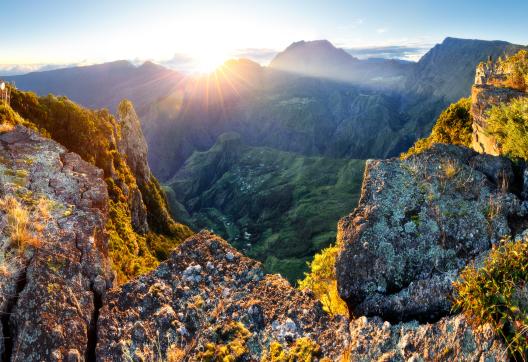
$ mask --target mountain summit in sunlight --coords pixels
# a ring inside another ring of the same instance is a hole
[[[292,44],[274,58],[269,66],[275,69],[310,76],[347,82],[362,83],[370,83],[375,80],[379,85],[393,84],[408,74],[412,66],[411,62],[399,60],[381,59],[371,59],[361,60],[352,56],[343,49],[335,47],[329,40],[318,40],[314,41],[300,41]]]

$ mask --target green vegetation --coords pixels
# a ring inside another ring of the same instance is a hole
[[[500,105],[492,108],[489,113],[488,124],[488,132],[493,135],[499,145],[502,154],[506,155],[512,158],[520,158],[528,161],[528,139],[527,135],[528,127],[528,99],[523,98],[513,100],[509,103]]]
[[[340,247],[336,245],[325,248],[315,255],[310,265],[310,272],[305,274],[305,278],[298,282],[299,289],[309,288],[321,302],[325,311],[331,315],[341,315],[348,316],[348,309],[346,304],[339,296],[337,289],[336,273],[335,268],[335,261]]]
[[[261,361],[264,362],[311,362],[316,360],[323,361],[330,361],[326,358],[320,359],[315,358],[320,356],[320,346],[310,338],[304,337],[297,339],[289,348],[285,348],[281,343],[275,341],[271,342],[268,352],[263,354]]]
[[[216,145],[206,152],[195,153],[167,185],[171,190],[168,194],[173,213],[177,218],[197,229],[208,228],[225,238],[234,246],[248,255],[264,262],[265,269],[269,272],[281,274],[293,282],[301,278],[307,269],[306,264],[314,254],[335,241],[337,223],[340,218],[354,209],[358,202],[365,161],[336,159],[320,157],[308,157],[263,147],[251,147],[244,145],[237,134],[224,134]]]
[[[523,49],[518,52],[518,53],[503,60],[499,61],[499,67],[503,69],[507,73],[507,77],[504,84],[508,87],[519,90],[524,91],[528,91],[528,51]]]
[[[463,98],[452,104],[440,114],[435,124],[429,137],[418,139],[414,145],[405,153],[401,154],[404,159],[413,154],[420,153],[429,148],[436,143],[443,143],[459,145],[470,147],[472,136],[472,118],[470,114],[471,98]]]
[[[11,124],[21,124],[40,131],[64,146],[69,150],[78,154],[86,161],[91,163],[103,170],[110,197],[108,222],[106,228],[109,234],[109,254],[116,272],[118,284],[124,282],[128,279],[155,268],[160,260],[167,257],[170,250],[192,233],[188,228],[175,222],[168,213],[166,201],[159,185],[153,176],[145,185],[138,185],[126,161],[126,157],[117,150],[117,142],[121,136],[120,123],[106,110],[95,111],[83,108],[64,97],[47,96],[39,97],[30,92],[23,92],[12,88],[11,97],[11,107],[0,108],[1,121]],[[139,188],[147,208],[149,225],[152,231],[146,235],[142,235],[133,230],[129,196]]]
[[[236,322],[232,322],[226,325],[218,326],[215,331],[216,343],[207,343],[205,350],[198,355],[201,361],[208,362],[230,362],[241,361],[243,357],[247,355],[248,351],[246,344],[251,334],[242,323]]]
[[[524,240],[514,242],[506,240],[491,251],[483,266],[479,268],[473,265],[469,266],[461,273],[459,281],[454,282],[456,292],[454,306],[461,309],[469,319],[477,325],[489,323],[497,333],[505,339],[514,358],[523,361],[528,359],[528,288],[528,243]]]

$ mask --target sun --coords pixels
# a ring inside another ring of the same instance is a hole
[[[196,53],[191,55],[194,60],[195,65],[194,67],[198,73],[204,73],[206,74],[214,72],[214,71],[228,60],[229,56],[227,52],[223,50],[210,48],[206,51],[200,52],[194,52]]]

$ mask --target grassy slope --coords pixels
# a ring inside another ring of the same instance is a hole
[[[11,107],[0,107],[0,123],[21,124],[39,131],[60,143],[71,151],[78,153],[85,160],[103,169],[110,197],[109,206],[109,219],[106,226],[109,237],[109,252],[117,277],[117,282],[120,283],[154,268],[168,255],[169,251],[192,233],[189,228],[174,221],[169,215],[163,193],[154,177],[144,185],[138,185],[135,178],[125,160],[126,156],[117,151],[117,138],[121,135],[120,127],[115,118],[106,110],[93,111],[79,106],[65,97],[57,97],[50,95],[46,97],[38,97],[33,93],[12,89]],[[130,191],[139,188],[146,203],[150,232],[144,235],[140,234],[133,230],[129,200]]]
[[[358,201],[364,166],[364,161],[301,156],[296,154],[263,147],[250,147],[243,145],[236,133],[223,136],[217,144],[206,152],[195,153],[186,163],[183,169],[168,183],[170,204],[177,218],[187,222],[197,228],[208,228],[226,238],[236,247],[250,256],[263,261],[268,271],[281,273],[292,281],[301,277],[306,268],[306,263],[318,251],[335,241],[337,220],[354,209]]]

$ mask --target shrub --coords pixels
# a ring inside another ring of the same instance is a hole
[[[501,153],[510,157],[528,160],[528,137],[526,136],[528,131],[528,98],[519,98],[513,100],[509,103],[496,106],[489,111],[488,126],[488,132],[493,135],[499,146]]]
[[[247,355],[248,351],[246,343],[251,334],[242,323],[236,322],[232,322],[226,325],[218,326],[214,332],[218,343],[208,343],[206,346],[205,351],[200,353],[198,357],[199,357],[201,361],[210,362],[231,362],[240,361],[243,357]]]
[[[514,359],[519,360],[526,360],[528,356],[528,261],[528,243],[523,240],[513,242],[509,240],[504,240],[497,246],[493,248],[481,268],[471,265],[465,268],[461,274],[459,280],[454,283],[455,292],[454,307],[461,309],[471,322],[476,325],[489,323],[497,333],[504,338]]]
[[[435,143],[443,143],[459,145],[470,147],[472,139],[472,118],[470,114],[471,102],[471,98],[463,98],[452,104],[440,114],[435,124],[429,137],[418,139],[416,142],[406,153],[402,154],[402,158],[406,158],[410,155],[420,153],[429,148]]]
[[[499,61],[499,65],[507,74],[506,80],[504,85],[511,88],[523,91],[528,91],[528,51],[523,49],[518,52],[518,53],[507,58],[505,60]]]
[[[336,245],[324,249],[315,255],[311,263],[309,262],[310,272],[305,274],[305,278],[299,281],[298,289],[303,289],[307,288],[313,291],[317,299],[321,301],[324,310],[331,315],[343,315],[348,316],[348,310],[345,302],[339,296],[337,289],[337,285],[335,267],[335,263],[339,247]]]
[[[311,362],[317,360],[315,357],[320,357],[320,346],[315,342],[309,338],[305,337],[301,337],[294,342],[290,348],[286,348],[278,342],[275,341],[271,342],[268,352],[263,354],[261,361],[264,362]],[[328,359],[324,358],[320,361],[329,361]]]

